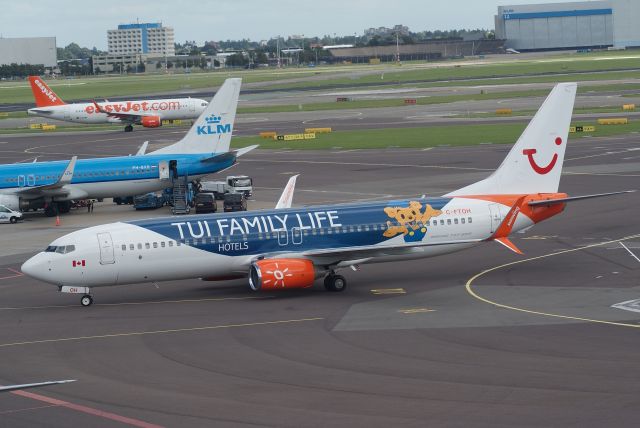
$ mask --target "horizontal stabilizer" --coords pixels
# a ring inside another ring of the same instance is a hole
[[[606,193],[581,196],[562,198],[556,199],[542,200],[530,201],[527,205],[534,206],[542,206],[569,202],[582,200],[616,195],[622,194],[633,193],[637,190],[628,190],[626,191],[622,191]]]

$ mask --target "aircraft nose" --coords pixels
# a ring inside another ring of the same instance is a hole
[[[47,282],[51,282],[50,279],[50,274],[49,270],[47,257],[43,253],[39,253],[29,259],[23,263],[21,267],[21,271],[25,274],[36,279]]]

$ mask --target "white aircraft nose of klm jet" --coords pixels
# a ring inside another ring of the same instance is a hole
[[[21,271],[25,274],[36,279],[46,282],[52,282],[52,274],[49,270],[49,256],[45,253],[38,253],[23,263],[21,267]]]

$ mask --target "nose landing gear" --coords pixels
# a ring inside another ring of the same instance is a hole
[[[80,301],[82,306],[85,307],[92,305],[93,301],[92,295],[86,294],[84,295],[83,295]]]
[[[60,286],[59,291],[63,293],[77,294],[81,294],[83,295],[80,300],[81,306],[86,307],[91,306],[93,302],[93,299],[90,293],[90,287],[82,287]]]

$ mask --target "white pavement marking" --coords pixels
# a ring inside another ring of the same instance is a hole
[[[634,258],[639,262],[640,262],[640,258],[633,253],[623,242],[620,242],[620,245]]]
[[[634,299],[636,300],[631,300],[623,302],[618,303],[611,306],[613,308],[640,313],[640,299]]]

